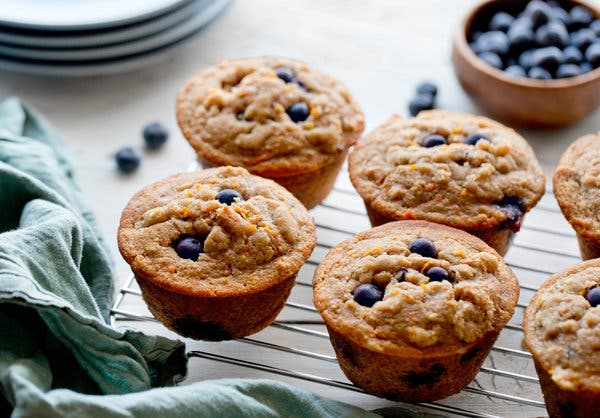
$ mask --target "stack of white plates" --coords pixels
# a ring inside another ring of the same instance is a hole
[[[178,45],[195,35],[206,25],[218,16],[230,0],[87,0],[83,1],[63,0],[0,0],[0,69],[37,74],[64,76],[77,76],[107,74],[134,69],[154,62],[174,46]]]

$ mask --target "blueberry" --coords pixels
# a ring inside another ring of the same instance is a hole
[[[219,191],[215,197],[219,202],[228,205],[228,206],[236,202],[236,200],[240,201],[244,200],[240,193],[235,190],[231,189],[224,189]]]
[[[507,35],[503,32],[499,31],[490,31],[482,34],[478,39],[476,43],[477,52],[478,54],[488,52],[494,53],[500,56],[504,56],[509,53],[510,47],[510,42]]]
[[[585,73],[592,71],[593,69],[592,64],[586,61],[582,63],[581,62],[580,69],[582,74]]]
[[[508,31],[507,36],[509,40],[511,47],[514,51],[521,51],[529,48],[534,45],[535,41],[535,35],[533,31],[530,26],[521,25],[514,23]]]
[[[428,95],[424,95],[422,96],[418,96],[414,98],[410,101],[408,106],[411,116],[416,116],[420,111],[425,110],[430,110],[434,108],[435,104],[435,97]]]
[[[296,122],[300,122],[306,120],[310,114],[309,108],[304,102],[298,102],[291,105],[286,111],[292,121]]]
[[[481,36],[482,32],[478,31],[474,31],[470,36],[470,38],[472,42],[476,42],[479,37]]]
[[[465,143],[471,145],[475,145],[479,140],[484,139],[490,141],[492,140],[487,136],[483,134],[479,133],[472,133],[474,134],[471,134],[465,139]]]
[[[174,243],[174,248],[179,257],[186,259],[190,259],[194,261],[197,261],[199,254],[203,252],[204,240],[193,237],[187,236],[182,237]]]
[[[428,148],[447,144],[447,143],[446,139],[442,136],[440,135],[434,134],[429,136],[423,141],[422,146]]]
[[[596,286],[595,286],[588,290],[585,296],[587,300],[590,304],[593,307],[597,307],[600,303],[600,287]]]
[[[571,19],[570,15],[566,10],[561,7],[555,7],[557,6],[551,8],[551,17],[553,20],[557,20],[562,22],[563,24],[568,25],[570,24]]]
[[[440,282],[444,280],[450,281],[450,277],[448,271],[441,267],[434,266],[426,270],[425,275],[429,277],[430,281],[435,281]]]
[[[354,300],[359,304],[367,307],[371,307],[377,302],[383,300],[383,291],[375,285],[371,284],[362,284],[354,289],[353,294]]]
[[[581,74],[581,71],[579,66],[575,64],[563,64],[558,67],[558,68],[556,72],[556,78],[565,78],[574,77]]]
[[[583,28],[571,34],[570,39],[570,44],[578,48],[582,51],[585,51],[597,38],[595,33],[591,29],[587,28]]]
[[[579,29],[586,26],[591,25],[593,18],[593,16],[589,10],[581,6],[576,6],[571,9],[570,14],[571,19],[570,20],[570,28],[575,29]]]
[[[600,66],[600,42],[596,42],[594,43],[588,47],[585,53],[586,58],[591,64],[594,68],[596,68]]]
[[[395,279],[399,282],[401,282],[405,280],[408,269],[404,267],[403,267],[394,275],[394,279]]]
[[[600,37],[600,20],[594,20],[590,25],[589,27],[594,33],[597,37]]]
[[[556,21],[551,21],[546,24],[540,27],[536,32],[536,41],[542,46],[554,46],[563,47],[568,44],[569,40],[569,34],[566,28],[562,22]]]
[[[145,126],[143,130],[143,136],[146,146],[153,149],[159,148],[167,141],[169,134],[166,128],[161,123],[157,122],[153,122]]]
[[[286,67],[279,67],[274,70],[277,76],[286,83],[287,83],[291,82],[294,78],[294,74],[292,70],[290,68]]]
[[[481,59],[489,65],[500,70],[504,69],[503,68],[503,65],[502,60],[497,54],[490,52],[481,52],[483,53],[479,54],[479,58]]]
[[[583,55],[581,51],[577,48],[573,46],[567,46],[563,51],[563,53],[564,63],[571,64],[580,64],[583,59]]]
[[[507,227],[515,232],[519,231],[524,213],[524,206],[521,200],[517,198],[509,196],[505,196],[501,201],[496,204],[499,208],[502,211],[506,214],[506,218],[505,223]]]
[[[527,70],[533,67],[534,66],[533,61],[533,56],[534,50],[525,50],[519,57],[518,62],[523,68]]]
[[[509,74],[509,75],[517,77],[527,77],[527,74],[524,68],[519,65],[511,65],[505,69],[505,73]]]
[[[489,29],[492,31],[501,31],[506,32],[511,25],[515,21],[514,17],[507,13],[502,11],[496,13],[492,18],[489,25]]]
[[[551,47],[547,47],[534,50],[532,57],[532,63],[533,67],[541,67],[549,71],[554,71],[563,61],[563,55],[561,50],[554,46],[549,46]]]
[[[437,250],[434,244],[429,240],[425,238],[417,238],[410,243],[409,249],[411,253],[419,254],[424,257],[433,258],[437,258]]]
[[[416,90],[417,96],[424,96],[428,95],[435,98],[437,96],[438,90],[437,86],[434,83],[430,82],[422,82],[417,86]]]
[[[552,74],[545,69],[540,67],[532,67],[528,72],[528,77],[533,79],[544,80],[548,80],[552,79]]]
[[[539,0],[535,0],[530,2],[529,2],[524,12],[524,15],[530,17],[533,23],[534,27],[538,27],[546,23],[551,19],[552,15],[552,8],[548,4],[543,1]]]
[[[115,158],[117,166],[120,171],[125,173],[129,173],[134,171],[138,168],[140,164],[141,158],[137,151],[130,147],[124,147],[117,152]]]
[[[301,80],[297,78],[293,78],[292,82],[298,85],[298,87],[302,90],[306,91],[308,90],[305,85]]]

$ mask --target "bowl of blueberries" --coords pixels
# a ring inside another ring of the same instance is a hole
[[[591,5],[578,0],[553,1],[533,0],[487,0],[475,7],[466,17],[454,39],[452,58],[456,74],[464,90],[486,111],[495,117],[520,125],[547,128],[559,127],[573,124],[600,106],[600,12]]]

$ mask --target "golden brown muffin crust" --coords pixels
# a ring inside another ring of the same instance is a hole
[[[553,381],[563,390],[600,392],[600,306],[592,307],[585,297],[588,290],[596,286],[600,286],[600,260],[596,259],[575,265],[553,276],[545,282],[534,296],[525,312],[524,323],[526,345],[543,368],[550,374]]]
[[[512,315],[519,292],[517,280],[498,254],[481,240],[463,231],[423,221],[400,221],[386,224],[358,234],[335,247],[320,265],[314,275],[314,303],[328,325],[361,346],[374,351],[392,354],[401,352],[403,356],[420,356],[426,347],[428,353],[448,353],[458,346],[468,345],[502,328]],[[383,299],[370,307],[362,306],[354,300],[352,293],[358,285],[372,282],[385,290]],[[426,238],[435,244],[438,254],[434,260],[409,251],[411,242],[420,237]],[[431,282],[422,272],[433,266],[442,267],[448,271],[453,282]],[[402,268],[408,269],[404,280],[397,281]]]
[[[525,140],[513,130],[487,118],[465,114],[436,110],[422,112],[415,118],[406,120],[396,115],[367,135],[359,140],[349,158],[349,169],[352,182],[366,203],[379,213],[395,219],[422,219],[473,231],[497,227],[507,220],[508,214],[498,204],[506,198],[519,199],[525,212],[532,208],[544,193],[545,178],[532,150]],[[427,148],[420,145],[430,134],[439,134],[447,138],[448,144]],[[480,140],[474,145],[465,144],[465,138],[472,133],[480,133],[490,137],[492,141]]]
[[[293,195],[273,181],[250,175],[244,168],[222,167],[197,172],[174,175],[144,188],[133,197],[123,212],[118,233],[119,249],[136,274],[153,281],[157,286],[191,295],[206,296],[224,296],[258,291],[296,273],[317,244],[313,218]],[[172,244],[183,235],[205,237],[204,250],[196,261],[179,257]],[[229,206],[214,199],[221,189],[235,189],[245,199]]]
[[[364,128],[364,117],[358,105],[343,85],[328,75],[295,60],[271,57],[264,57],[224,61],[201,72],[189,80],[179,95],[177,103],[177,118],[183,134],[200,155],[213,164],[242,166],[257,174],[273,177],[313,171],[332,163],[354,143]],[[304,103],[309,106],[310,114],[306,120],[295,123],[285,111],[294,103]],[[285,82],[273,71],[280,67],[288,67],[306,88],[301,87],[297,82]]]

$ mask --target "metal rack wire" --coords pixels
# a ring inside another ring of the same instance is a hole
[[[349,183],[347,175],[342,172],[333,191],[323,204],[312,210],[317,226],[318,244],[310,258],[300,272],[289,300],[275,322],[258,334],[230,342],[212,343],[187,340],[191,374],[190,381],[218,377],[269,377],[283,380],[368,409],[399,406],[418,412],[436,413],[451,416],[488,417],[503,416],[540,416],[546,413],[531,355],[522,346],[522,314],[532,295],[542,282],[552,274],[579,261],[576,237],[568,224],[563,218],[551,193],[546,193],[537,206],[528,214],[523,226],[505,259],[520,280],[521,294],[514,317],[502,332],[476,379],[460,393],[440,401],[406,405],[392,402],[370,396],[351,384],[340,371],[324,325],[312,303],[312,273],[329,249],[342,240],[370,226],[361,200]],[[112,325],[124,323],[152,332],[170,336],[175,336],[156,321],[147,310],[134,280],[130,275],[122,287],[112,310]],[[191,360],[202,361],[197,364]]]

